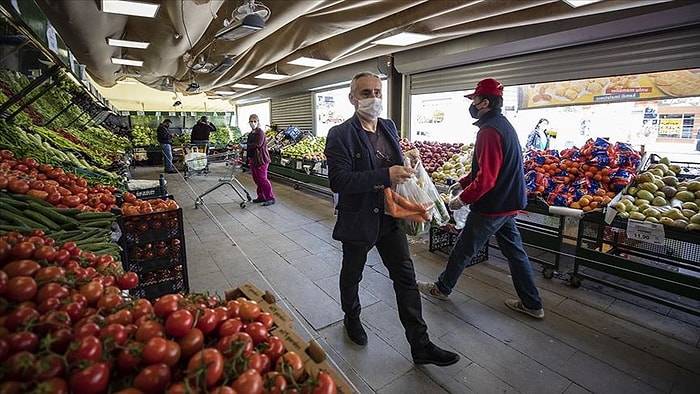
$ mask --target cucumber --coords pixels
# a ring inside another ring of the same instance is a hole
[[[50,208],[36,203],[32,201],[33,202],[29,202],[29,209],[43,215],[57,224],[77,223],[77,221],[71,217],[62,214],[57,212],[55,208]]]
[[[54,211],[63,215],[68,216],[74,216],[78,214],[83,212],[82,210],[75,208],[53,208]]]
[[[23,212],[25,217],[35,221],[44,225],[50,230],[57,231],[61,229],[60,225],[59,225],[40,213],[34,211],[30,209],[28,209]]]
[[[0,229],[1,231],[10,232],[18,232],[24,234],[26,234],[34,230],[28,227],[16,226],[10,225],[0,224]]]
[[[81,228],[82,227],[87,227],[94,228],[107,229],[111,228],[111,225],[113,221],[109,220],[93,220],[91,221],[85,221],[80,223]]]
[[[4,202],[5,201],[0,200],[0,212],[11,212],[18,215],[23,215],[22,210]]]
[[[75,218],[82,221],[91,221],[103,219],[114,219],[115,215],[110,212],[82,212],[75,215]]]
[[[29,203],[30,202],[34,202],[41,205],[48,207],[52,207],[54,206],[50,203],[46,201],[33,197],[29,195],[22,194],[18,194],[14,193],[15,194],[11,194],[12,198]]]
[[[4,212],[4,218],[9,220],[17,225],[21,227],[27,227],[36,229],[49,230],[46,226],[22,215],[17,215],[11,212]]]
[[[18,209],[23,210],[27,208],[29,206],[26,202],[18,200],[13,198],[8,194],[2,193],[2,195],[0,195],[0,201],[1,201]]]

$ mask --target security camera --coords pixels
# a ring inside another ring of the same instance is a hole
[[[183,103],[179,100],[178,100],[174,102],[173,105],[174,106],[178,106],[182,104]]]

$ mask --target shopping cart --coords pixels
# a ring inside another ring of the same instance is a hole
[[[186,180],[193,175],[205,175],[209,172],[209,168],[206,147],[194,145],[183,146],[185,155],[184,156],[184,179]]]
[[[235,172],[240,171],[243,161],[241,158],[241,148],[237,146],[229,146],[225,154],[226,166],[230,168],[230,174],[228,178],[219,178],[219,183],[198,196],[195,200],[195,208],[198,208],[199,204],[203,204],[203,197],[222,186],[227,185],[231,187],[237,195],[241,198],[240,207],[245,208],[247,202],[253,201],[249,193],[241,183],[235,177]]]

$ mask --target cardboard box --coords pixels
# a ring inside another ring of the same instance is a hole
[[[246,283],[225,293],[225,300],[235,300],[236,298],[243,297],[257,302],[260,306],[262,311],[270,313],[273,315],[275,324],[279,326],[284,326],[293,327],[293,320],[280,306],[276,304],[276,300],[273,294],[268,291],[264,292],[251,283]]]

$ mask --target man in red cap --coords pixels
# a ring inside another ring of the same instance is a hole
[[[450,188],[450,194],[455,196],[449,203],[450,209],[456,210],[470,204],[470,210],[465,223],[450,253],[446,267],[435,282],[418,282],[419,292],[443,300],[448,298],[463,271],[475,255],[488,241],[491,236],[495,236],[501,251],[508,261],[512,279],[519,299],[506,299],[505,303],[509,308],[539,319],[544,317],[541,300],[534,278],[528,257],[522,245],[522,240],[514,218],[526,205],[526,192],[521,149],[516,131],[501,111],[503,103],[503,85],[495,79],[490,78],[479,81],[473,93],[465,96],[472,101],[469,110],[471,116],[478,120],[473,124],[479,127],[476,139],[470,174],[466,175]]]

